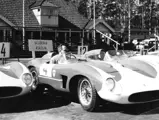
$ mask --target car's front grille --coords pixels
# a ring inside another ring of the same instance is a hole
[[[22,88],[18,87],[0,87],[0,97],[7,97],[14,96],[20,94],[20,93],[22,90]]]
[[[159,90],[155,90],[157,91],[149,91],[143,92],[135,93],[129,96],[128,100],[131,102],[146,102],[155,100],[159,100]]]

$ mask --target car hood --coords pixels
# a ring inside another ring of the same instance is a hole
[[[116,81],[120,81],[126,74],[130,76],[132,74],[136,75],[137,76],[142,76],[144,80],[144,77],[155,79],[157,78],[158,74],[155,68],[149,64],[143,61],[140,60],[130,59],[125,60],[127,59],[123,60],[122,60],[117,63],[115,62],[109,62],[93,60],[90,61],[89,64],[102,70],[108,74],[112,75]],[[132,77],[134,77],[133,75]]]
[[[20,77],[23,72],[23,67],[17,62],[13,62],[11,63],[10,63],[3,65],[0,66],[0,72],[10,77],[16,78],[16,79],[20,78]]]
[[[117,89],[121,87],[120,92],[117,90],[120,94],[121,93],[124,95],[129,95],[133,93],[150,90],[159,90],[158,86],[159,82],[159,81],[155,76],[157,75],[153,73],[155,69],[153,67],[146,63],[141,61],[140,62],[134,61],[134,64],[130,63],[132,62],[130,60],[128,65],[128,60],[127,63],[123,61],[123,64],[114,62],[104,62],[108,65],[107,66],[103,63],[101,63],[101,64],[97,62],[96,64],[91,64],[101,69],[105,72],[112,75],[112,78],[114,78],[116,82],[116,85]],[[136,62],[142,66],[137,66]],[[150,72],[146,69],[150,69],[151,73],[148,73]],[[109,64],[109,68],[108,66]]]
[[[130,69],[143,75],[151,78],[156,78],[158,75],[158,73],[154,66],[153,66],[147,62],[142,60],[136,59],[132,59],[131,58],[127,59],[118,61],[122,66]]]
[[[105,61],[92,60],[91,59],[89,63],[88,61],[88,64],[95,67],[100,69],[106,73],[116,78],[114,79],[117,81],[121,80],[121,75],[119,71],[120,70],[117,70],[114,66],[110,64],[105,62]]]

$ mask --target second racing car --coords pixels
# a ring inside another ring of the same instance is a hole
[[[70,54],[67,58],[67,63],[63,64],[54,64],[50,63],[50,54],[47,59],[47,57],[37,58],[29,61],[27,66],[35,79],[39,81],[39,85],[48,85],[56,90],[70,93],[72,95],[78,97],[80,103],[84,110],[90,111],[94,111],[99,105],[101,99],[107,102],[108,101],[121,104],[127,104],[142,103],[159,100],[159,81],[157,78],[158,74],[155,68],[146,62],[144,61],[135,62],[139,60],[128,59],[124,61],[119,63],[117,62],[93,60],[89,59],[77,59],[75,55]],[[136,65],[131,65],[132,62]],[[139,66],[137,66],[137,62]]]

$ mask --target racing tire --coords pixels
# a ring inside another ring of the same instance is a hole
[[[37,97],[38,98],[43,95],[44,89],[46,89],[42,86],[37,84],[39,84],[38,73],[35,67],[31,67],[29,70],[31,73],[36,82],[37,86],[37,87],[33,92],[32,90],[32,94],[36,100]]]
[[[30,71],[32,75],[35,80],[36,84],[40,83],[39,82],[38,75],[38,73],[35,67],[32,67],[28,70]]]
[[[90,81],[90,80],[84,77],[83,77],[79,80],[78,85],[78,89],[77,87],[78,94],[78,98],[81,105],[83,109],[90,112],[95,111],[98,109],[99,105],[99,96],[97,94],[95,87]]]

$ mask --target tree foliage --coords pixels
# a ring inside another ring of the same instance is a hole
[[[83,14],[85,17],[88,17],[88,13],[89,15],[88,10],[88,2],[90,1],[86,0],[82,0],[79,2],[79,6],[78,9],[79,13]]]
[[[128,19],[132,20],[131,21],[131,27],[134,28],[145,28],[149,29],[151,28],[153,32],[153,30],[159,22],[159,4],[157,4],[152,0],[95,0],[95,7],[96,17],[97,19],[100,15],[101,16],[106,19],[109,24],[113,27],[126,28],[128,25]],[[94,0],[80,0],[78,9],[80,13],[87,17],[94,17],[92,16],[93,10],[93,6],[92,1]],[[128,9],[129,3],[130,1],[130,10],[131,16],[132,17],[128,18],[128,14],[129,8]]]
[[[153,1],[149,0],[142,0],[140,6],[137,7],[137,12],[138,12],[137,14],[142,22],[139,23],[142,23],[137,25],[143,28],[151,29],[151,32],[154,32],[154,28],[157,27],[157,26],[159,22],[159,13],[158,15],[159,9],[159,5]]]

